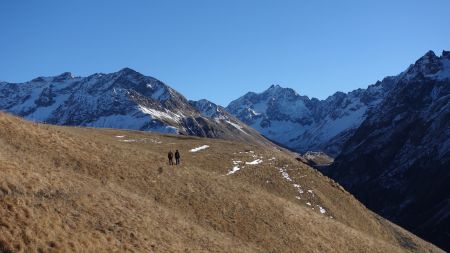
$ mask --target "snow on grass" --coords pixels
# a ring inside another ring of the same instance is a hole
[[[232,162],[234,166],[227,174],[228,175],[234,174],[235,173],[241,169],[238,165],[240,164],[247,165],[257,165],[262,163],[264,161],[261,159],[257,159],[250,162],[246,162],[238,160],[232,160]],[[253,155],[251,156],[255,158],[258,157],[254,155],[254,151],[248,151],[244,152],[238,152],[241,153],[249,153]],[[242,166],[242,168],[245,168],[245,166]]]
[[[286,169],[287,165],[284,165],[286,166],[282,168],[278,168],[279,171],[284,179],[290,182],[293,182],[292,178],[290,178],[289,174],[288,174]],[[293,183],[292,186],[296,189],[299,194],[303,194],[304,192],[300,185],[296,183]],[[301,197],[300,196],[296,196],[297,199],[301,199]]]
[[[246,164],[251,165],[255,165],[259,164],[263,162],[261,159],[257,159],[251,162],[246,162]]]
[[[287,165],[286,165],[283,167],[278,169],[284,179],[290,182],[293,182],[292,178],[291,178],[287,172]],[[300,185],[301,184],[293,183],[292,186],[299,192],[297,193],[303,194],[304,192]],[[321,214],[325,214],[326,212],[326,210],[322,207],[318,205],[315,205],[318,207]],[[315,209],[310,202],[306,202],[306,205],[311,206],[312,210],[316,210]],[[313,190],[310,189],[306,191],[311,194],[313,198],[314,196]],[[295,196],[296,199],[301,200],[301,196]],[[302,176],[303,177],[307,175]]]
[[[250,154],[255,155],[255,151],[247,150],[245,151],[240,151],[239,154]]]
[[[279,172],[281,173],[283,178],[288,181],[292,182],[292,180],[287,172],[285,168],[278,168]]]
[[[124,138],[126,136],[120,135],[114,137],[118,138]]]
[[[163,142],[156,139],[150,139],[146,138],[140,139],[122,139],[126,136],[120,136],[122,137],[117,136],[115,137],[120,138],[119,142],[129,142],[127,143],[136,142],[143,143],[147,143],[151,142],[150,143],[160,144]]]
[[[126,140],[121,140],[119,141],[126,142],[135,142],[138,140],[132,139],[124,139]]]
[[[294,188],[296,188],[299,193],[302,194],[305,192],[302,190],[300,185],[298,184],[293,184]]]
[[[234,166],[231,171],[228,172],[227,175],[230,175],[235,173],[241,169],[237,166]]]
[[[197,152],[201,150],[209,148],[209,146],[207,145],[202,145],[204,146],[197,147],[190,150],[190,152]]]
[[[274,157],[270,158],[267,160],[270,161],[277,159]]]

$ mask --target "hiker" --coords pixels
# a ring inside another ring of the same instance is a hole
[[[179,165],[180,163],[180,154],[178,150],[177,149],[175,153],[176,165]]]
[[[169,165],[173,165],[173,152],[170,150],[168,154],[169,164]]]

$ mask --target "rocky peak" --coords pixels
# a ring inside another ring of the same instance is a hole
[[[218,106],[214,103],[206,99],[202,99],[197,101],[194,103],[198,103],[197,104],[207,108],[217,108]]]
[[[46,81],[44,77],[39,77],[32,79],[31,82],[45,82]]]
[[[271,102],[277,102],[274,100],[283,99],[290,100],[292,101],[297,100],[301,100],[305,101],[310,100],[305,96],[300,96],[296,91],[291,88],[286,88],[282,87],[279,85],[271,85],[268,89],[264,91],[264,92],[257,95],[258,96],[264,99],[269,99],[273,101]]]
[[[423,56],[416,61],[415,65],[426,65],[434,63],[439,62],[439,57],[437,57],[435,53],[431,50],[430,50]]]
[[[409,79],[416,77],[418,75],[422,76],[433,75],[440,71],[442,67],[442,63],[440,58],[436,56],[434,52],[430,50],[423,56],[416,61],[415,64],[411,65],[406,71],[406,77]]]
[[[167,85],[160,81],[152,77],[144,75],[130,68],[126,67],[114,73],[100,76],[99,77],[105,80],[107,85],[108,89],[115,88],[121,88],[135,91],[145,96],[156,100],[163,101],[167,100],[174,97],[180,97],[177,93],[170,89]],[[107,84],[110,79],[114,80],[111,85]]]
[[[128,67],[125,67],[120,70],[117,72],[124,73],[136,73],[136,71]]]
[[[189,101],[190,104],[199,111],[200,111],[203,116],[210,117],[214,117],[224,113],[222,112],[224,111],[221,107],[214,103],[210,101],[205,99],[200,99],[202,100],[194,101]]]
[[[430,50],[422,57],[420,58],[427,58],[431,59],[434,58],[438,58],[434,52],[435,51]]]
[[[65,72],[53,78],[53,81],[56,82],[62,82],[68,80],[75,78],[74,77],[71,72]]]
[[[143,76],[142,74],[130,68],[126,67],[117,72],[117,74],[118,74],[123,77],[127,77],[130,76],[134,77],[139,76]]]
[[[283,89],[280,85],[276,84],[272,84],[268,89],[269,90],[276,90]]]

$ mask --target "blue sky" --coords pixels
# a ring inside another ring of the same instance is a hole
[[[429,50],[433,50],[439,55],[443,49],[450,50],[450,1],[439,0],[417,1],[321,1],[211,0],[147,1],[129,0],[79,0],[75,1],[45,0],[1,0],[0,5],[0,81],[23,82],[38,76],[49,76],[69,71],[78,76],[85,76],[97,72],[112,73],[124,67],[130,67],[146,75],[153,76],[167,83],[190,99],[206,98],[223,105],[249,91],[262,91],[274,84],[293,88],[302,95],[325,98],[337,91],[348,91],[358,88],[363,88],[388,75],[396,75]]]

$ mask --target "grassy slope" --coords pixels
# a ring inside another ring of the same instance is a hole
[[[0,252],[233,252],[440,252],[440,250],[370,212],[338,185],[318,172],[297,161],[287,152],[240,143],[220,140],[152,134],[143,132],[60,127],[29,123],[5,114],[0,115]],[[182,165],[177,167],[166,166],[166,151],[176,148],[182,152]],[[234,166],[232,160],[251,161],[262,158],[263,164],[249,165],[232,175],[225,175]],[[278,168],[286,168],[293,182],[284,179]],[[188,150],[206,144],[211,147],[193,154]],[[298,183],[305,192],[300,195],[291,184]],[[326,213],[321,215],[318,205],[325,207]],[[131,139],[137,142],[123,142]]]

